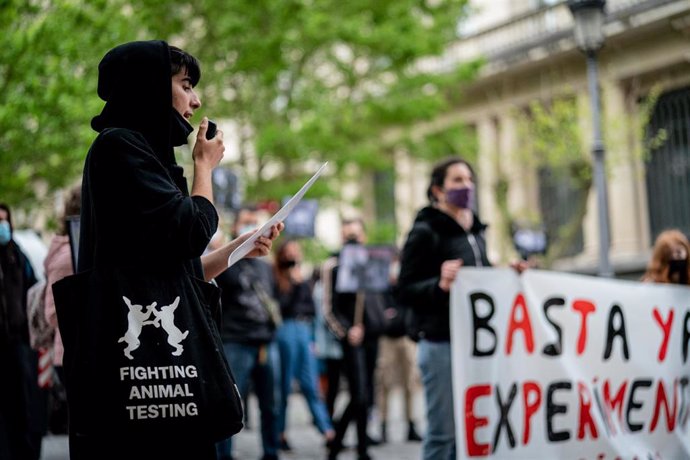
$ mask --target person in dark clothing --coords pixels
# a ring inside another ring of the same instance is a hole
[[[385,443],[388,439],[387,423],[389,406],[388,402],[390,394],[396,384],[401,386],[403,391],[405,414],[408,425],[407,441],[418,442],[423,441],[417,430],[413,416],[413,401],[420,388],[416,360],[416,342],[408,337],[409,327],[410,309],[398,303],[395,296],[395,292],[399,270],[399,255],[396,250],[392,261],[389,276],[390,286],[386,293],[386,309],[384,313],[386,320],[386,328],[379,341],[379,353],[377,361],[376,378],[376,401],[381,420],[381,442]]]
[[[241,396],[247,394],[251,380],[253,390],[257,398],[261,415],[261,436],[264,460],[278,459],[278,411],[281,404],[279,390],[279,354],[274,340],[275,332],[281,321],[278,302],[275,298],[273,273],[270,265],[263,260],[255,259],[242,259],[214,278],[221,289],[222,319],[221,336],[226,356],[234,375]],[[244,207],[237,212],[233,227],[233,234],[237,235],[258,225],[258,216],[256,210],[251,207]],[[221,460],[232,459],[232,443],[230,438],[217,444],[218,455]]]
[[[423,460],[455,460],[455,431],[453,410],[450,335],[449,296],[450,288],[461,266],[491,266],[486,254],[484,234],[486,227],[473,212],[474,174],[470,164],[459,158],[451,158],[434,166],[427,194],[431,204],[419,211],[403,248],[398,285],[398,297],[400,302],[414,309],[419,327],[418,362],[421,372],[426,402],[427,432],[423,442]]]
[[[427,430],[423,445],[423,459],[428,460],[447,460],[455,458],[455,434],[452,391],[452,368],[451,364],[449,298],[451,286],[462,266],[491,266],[487,256],[484,234],[486,228],[474,211],[474,173],[469,163],[456,156],[438,164],[433,168],[427,193],[431,205],[420,210],[408,235],[402,253],[397,295],[400,302],[413,308],[416,316],[418,342],[418,362],[421,372],[426,402]],[[519,274],[531,265],[525,261],[510,264]]]
[[[350,401],[338,420],[334,422],[336,432],[335,437],[329,444],[329,460],[335,460],[343,447],[343,439],[350,423],[355,420],[357,428],[357,452],[359,460],[369,460],[368,447],[370,443],[367,433],[367,425],[369,410],[373,402],[373,380],[378,350],[378,340],[385,327],[383,312],[385,308],[385,299],[382,294],[361,291],[353,292],[338,292],[336,288],[340,259],[335,266],[327,261],[324,265],[324,287],[329,290],[329,294],[324,296],[323,308],[326,321],[329,327],[340,340],[343,351],[344,369],[347,378]],[[346,243],[358,245],[364,243],[364,225],[359,219],[344,222],[343,227]]]
[[[275,256],[274,271],[278,299],[283,322],[277,333],[277,341],[280,353],[281,371],[281,406],[279,414],[279,424],[280,444],[281,450],[292,450],[285,436],[288,401],[294,379],[298,380],[300,389],[306,400],[316,427],[324,436],[327,442],[332,440],[335,434],[330,418],[317,385],[317,361],[314,352],[314,327],[315,307],[310,283],[302,278],[301,265],[302,253],[298,240],[287,240],[279,246]]]
[[[327,327],[323,313],[324,286],[322,280],[322,266],[314,267],[311,278],[312,290],[312,295],[315,305],[314,330],[315,352],[318,359],[319,371],[319,384],[321,391],[325,396],[325,403],[328,414],[332,421],[336,398],[339,390],[342,359],[342,348],[338,339]]]
[[[87,155],[82,181],[82,198],[78,272],[83,272],[96,266],[118,268],[136,267],[139,273],[154,275],[168,271],[173,267],[183,268],[189,275],[209,281],[226,267],[229,254],[251,235],[247,234],[200,258],[217,227],[218,215],[212,202],[211,173],[223,156],[223,133],[219,130],[214,138],[206,140],[208,120],[204,117],[199,128],[192,154],[194,166],[191,194],[181,167],[176,163],[174,147],[185,144],[193,129],[188,121],[202,104],[194,89],[200,78],[199,64],[193,56],[162,41],[140,41],[119,45],[108,52],[99,64],[98,96],[106,102],[101,113],[92,119],[91,126],[98,134]],[[123,438],[117,425],[102,426],[95,421],[80,419],[70,409],[69,424],[71,459],[119,458],[216,459],[215,444],[211,441],[191,438],[165,439],[146,432],[137,433],[137,439]],[[69,407],[80,407],[82,394],[70,393],[70,385],[89,373],[83,368],[90,363],[76,360],[72,370],[67,368],[69,350],[65,352],[65,373]],[[260,236],[249,257],[265,256],[282,228],[280,224],[273,228],[269,237]]]
[[[26,304],[28,289],[37,281],[32,267],[28,259],[12,238],[13,231],[10,208],[5,204],[0,204],[0,368],[3,374],[0,380],[0,458],[10,460],[38,460],[41,452],[42,424],[38,418],[41,411],[37,405],[41,399],[38,384],[38,355],[30,346]]]

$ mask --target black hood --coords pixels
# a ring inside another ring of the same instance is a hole
[[[174,147],[185,143],[193,128],[172,106],[171,64],[168,44],[164,40],[132,42],[115,47],[104,56],[99,65],[98,92],[99,97],[106,102],[101,114],[92,119],[91,127],[99,133],[107,128],[125,128],[139,132],[145,137],[162,163],[169,166],[175,164]]]

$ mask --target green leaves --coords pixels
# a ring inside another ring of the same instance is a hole
[[[456,27],[465,15],[467,0],[337,0],[196,0],[143,0],[133,3],[122,0],[49,0],[40,2],[0,1],[0,140],[0,197],[20,207],[34,204],[38,188],[48,193],[78,178],[86,151],[95,134],[88,125],[103,105],[96,95],[97,65],[104,53],[117,44],[136,39],[164,39],[193,53],[202,63],[202,79],[198,89],[204,104],[200,114],[234,121],[242,127],[241,162],[236,165],[254,200],[280,199],[288,187],[310,173],[297,165],[331,159],[337,177],[342,177],[351,164],[363,171],[387,170],[391,165],[391,151],[406,140],[385,135],[391,130],[406,131],[420,121],[433,119],[457,98],[459,84],[475,75],[477,62],[445,75],[423,74],[414,67],[417,59],[441,52],[456,36]],[[461,139],[454,131],[430,137],[427,151],[452,150]],[[317,187],[313,193],[331,193]]]
[[[107,48],[123,40],[127,22],[119,15],[117,2],[52,0],[47,2],[6,2],[0,11],[0,27],[4,32],[0,39],[0,140],[0,196],[15,207],[34,206],[40,199],[47,199],[49,192],[65,185],[79,176],[84,157],[94,134],[89,127],[89,119],[100,111],[100,103],[95,94],[96,65]]]
[[[519,124],[522,136],[526,141],[523,147],[523,159],[533,166],[549,168],[554,174],[572,178],[577,182],[588,187],[591,180],[591,163],[583,148],[579,122],[578,110],[575,98],[560,98],[547,105],[540,102],[533,102],[530,106],[529,117],[522,117]]]
[[[271,162],[285,169],[290,165],[308,160],[331,160],[339,176],[348,165],[356,164],[363,170],[390,168],[391,141],[386,142],[383,135],[387,130],[408,126],[432,118],[446,108],[447,88],[458,83],[458,78],[442,80],[439,76],[421,74],[414,69],[414,60],[438,52],[455,36],[455,28],[464,13],[465,0],[433,1],[434,8],[419,0],[377,1],[318,1],[273,0],[218,2],[208,0],[195,12],[204,26],[204,47],[190,41],[189,47],[202,61],[205,76],[199,87],[206,97],[205,106],[217,116],[243,120],[251,129],[260,172],[264,164]],[[267,195],[261,198],[275,198],[282,186],[276,181],[264,182],[264,178],[247,174],[245,179],[248,184],[262,182],[259,192]],[[227,92],[232,87],[232,100],[216,96]]]

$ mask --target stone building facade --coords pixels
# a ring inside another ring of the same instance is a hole
[[[598,55],[603,127],[605,140],[610,222],[611,262],[617,275],[635,278],[644,269],[655,237],[663,228],[676,227],[690,234],[690,0],[608,0],[605,27],[606,43]],[[462,123],[474,130],[478,143],[477,162],[479,213],[490,225],[488,237],[492,259],[498,263],[515,257],[505,213],[500,211],[495,198],[497,181],[505,180],[508,186],[507,205],[511,216],[537,214],[544,221],[558,222],[558,216],[571,212],[568,190],[548,189],[542,172],[522,161],[518,151],[524,145],[519,125],[530,104],[535,100],[547,104],[560,98],[574,98],[586,156],[591,148],[591,119],[585,57],[576,47],[573,37],[573,19],[565,1],[508,1],[491,22],[491,11],[499,6],[494,0],[474,1],[475,6],[484,8],[479,27],[473,27],[441,58],[426,61],[420,64],[442,72],[464,61],[483,57],[485,64],[476,80],[460,89],[463,95],[461,103],[431,123],[414,128],[431,132]],[[401,241],[408,232],[417,209],[425,204],[425,193],[430,165],[419,163],[402,151],[396,163],[395,182],[396,218]],[[566,256],[555,261],[552,268],[585,273],[596,273],[599,246],[596,193],[592,185],[587,198],[587,209],[577,241]],[[639,118],[646,113],[651,116],[648,126],[667,135],[661,146],[644,154],[647,135],[639,128]],[[642,102],[652,94],[657,104],[645,112]]]

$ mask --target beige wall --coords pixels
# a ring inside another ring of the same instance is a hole
[[[636,126],[638,100],[654,87],[670,90],[690,83],[690,2],[679,2],[672,17],[649,21],[642,26],[611,34],[607,39],[606,48],[599,54],[603,129],[605,133],[611,240],[611,260],[615,267],[643,266],[647,259],[650,243],[644,165],[641,159],[641,132]],[[585,58],[576,50],[570,49],[510,66],[503,71],[483,76],[463,90],[463,104],[422,128],[427,131],[465,122],[476,126],[479,143],[479,158],[476,167],[479,179],[480,213],[483,220],[492,225],[487,233],[492,261],[505,261],[513,256],[512,246],[499,231],[501,220],[494,198],[493,186],[500,172],[508,177],[510,186],[509,207],[512,214],[531,213],[538,214],[538,192],[536,174],[520,162],[516,154],[519,144],[515,117],[532,100],[548,101],[565,94],[576,94],[582,115],[581,124],[587,155],[591,148],[591,127]],[[414,212],[428,180],[427,169],[417,166],[402,153],[397,164],[398,176],[396,195],[401,231],[407,232]],[[598,228],[595,192],[592,188],[588,202],[588,211],[584,224],[585,250],[579,256],[559,262],[558,268],[590,271],[596,268],[598,253]]]

